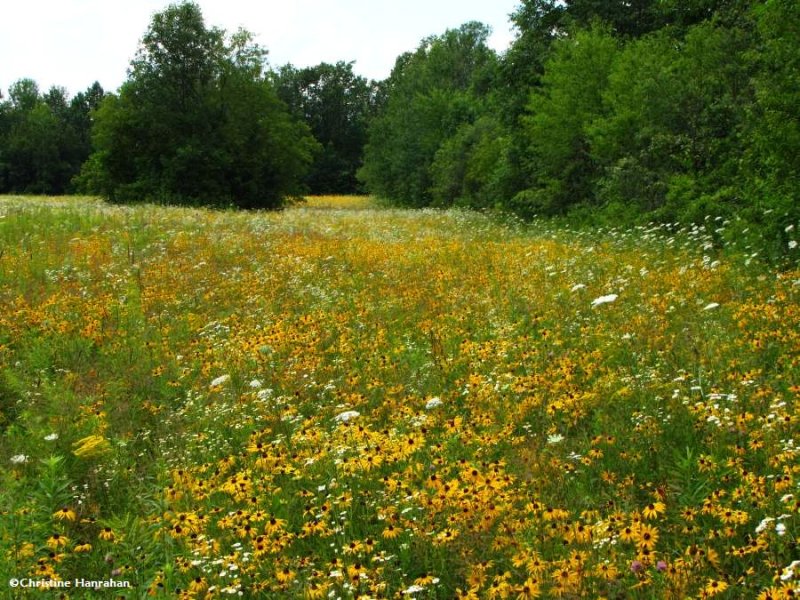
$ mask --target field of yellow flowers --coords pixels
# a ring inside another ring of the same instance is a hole
[[[276,214],[110,205],[88,198],[42,199],[3,197],[0,208],[0,598],[439,598],[778,599],[800,594],[799,528],[800,273],[764,266],[755,256],[719,247],[721,221],[690,227],[656,225],[628,230],[578,231],[546,223],[523,224],[461,211],[404,211],[375,207],[369,199],[315,198]]]

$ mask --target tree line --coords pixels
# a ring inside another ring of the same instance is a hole
[[[360,176],[371,190],[405,206],[457,206],[507,209],[521,215],[568,215],[569,219],[629,224],[650,220],[666,222],[729,221],[728,234],[776,257],[792,250],[800,213],[798,201],[800,162],[800,4],[792,0],[745,1],[741,0],[565,0],[524,0],[511,18],[519,34],[507,53],[499,57],[487,46],[488,28],[474,22],[423,41],[415,51],[400,56],[386,84],[386,105],[372,122]]]
[[[65,89],[56,86],[43,94],[32,79],[17,80],[8,90],[8,98],[0,98],[0,193],[60,194],[77,192],[99,194],[115,202],[147,201],[174,204],[271,208],[281,207],[286,199],[308,193],[354,193],[364,190],[356,178],[366,140],[368,123],[377,105],[379,85],[355,74],[352,61],[298,69],[289,64],[274,70],[269,68],[266,49],[256,44],[248,30],[229,32],[206,24],[198,4],[184,1],[154,15],[130,66],[128,78],[116,93],[106,93],[98,83],[69,100]]]
[[[488,46],[489,28],[476,22],[423,39],[417,48],[398,57],[389,78],[377,83],[354,74],[353,63],[269,69],[267,54],[244,29],[232,34],[205,24],[199,6],[190,2],[170,6],[152,19],[124,83],[116,93],[107,94],[96,84],[70,100],[60,87],[42,94],[32,80],[17,81],[0,104],[0,191],[46,193],[93,192],[117,201],[131,200],[273,208],[281,206],[285,198],[309,191],[319,193],[371,192],[402,206],[458,206],[511,211],[522,216],[569,214],[570,218],[632,223],[643,219],[686,222],[718,217],[742,223],[732,230],[780,256],[790,249],[798,219],[797,189],[800,161],[800,5],[792,0],[523,0],[510,18],[518,35],[509,49],[500,56]]]
[[[64,87],[53,87],[45,93],[41,92],[36,82],[30,79],[21,79],[9,87],[7,100],[0,95],[0,193],[12,192],[46,194],[62,194],[72,190],[72,180],[91,153],[91,133],[92,115],[106,94],[98,82],[70,99]]]

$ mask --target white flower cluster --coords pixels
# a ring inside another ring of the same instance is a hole
[[[800,567],[800,560],[795,560],[786,567],[784,568],[780,577],[781,581],[788,581],[794,578],[796,568]]]
[[[770,517],[765,517],[755,529],[756,534],[761,534],[773,523],[775,523],[774,528],[776,533],[780,536],[786,535],[786,526],[782,521],[793,516],[788,514],[784,514],[776,518]]]
[[[225,383],[230,379],[230,375],[226,374],[218,377],[212,380],[209,387],[211,388],[215,388]]]
[[[425,408],[426,410],[430,410],[442,405],[443,404],[442,400],[438,397],[434,397],[429,399],[426,403]]]
[[[334,419],[335,421],[345,423],[349,422],[351,420],[360,416],[360,412],[353,410],[349,410],[338,414]]]
[[[608,294],[594,299],[591,304],[593,308],[607,303],[611,303],[617,300],[618,296],[617,294]]]

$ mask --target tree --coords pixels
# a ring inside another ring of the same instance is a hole
[[[596,161],[605,167],[604,177],[599,181],[599,194],[604,201],[647,212],[657,210],[664,219],[699,220],[709,213],[708,205],[714,205],[714,213],[729,209],[722,202],[737,203],[741,201],[732,184],[737,180],[742,146],[742,129],[747,106],[752,101],[751,70],[741,57],[751,42],[745,31],[706,22],[689,28],[685,36],[676,37],[666,30],[647,36],[629,44],[615,62],[604,99],[608,109],[606,117],[596,122],[591,132],[592,153]]]
[[[520,40],[523,46],[531,47],[531,40],[540,40],[537,46],[547,46],[547,40],[568,30],[587,29],[597,22],[605,24],[615,37],[626,40],[635,39],[664,28],[676,29],[682,33],[689,27],[715,18],[727,25],[741,24],[753,3],[749,0],[565,0],[558,2],[551,0],[524,0],[512,18],[521,33]]]
[[[14,82],[9,89],[9,96],[11,104],[13,108],[22,111],[29,111],[34,109],[40,101],[40,93],[38,85],[33,79],[25,78]]]
[[[8,166],[6,153],[5,149],[10,128],[10,120],[11,106],[9,102],[5,101],[1,89],[0,92],[0,193],[8,191],[9,187],[7,179],[8,173]]]
[[[57,119],[46,105],[40,102],[27,110],[18,109],[17,113],[12,115],[12,123],[8,137],[4,145],[5,162],[7,171],[6,176],[9,191],[40,194],[59,193],[64,189],[59,189],[63,178],[57,135],[59,124]]]
[[[565,0],[565,12],[568,22],[574,27],[586,28],[599,21],[609,26],[615,36],[627,38],[635,38],[660,28],[664,25],[663,19],[664,15],[660,9],[663,0]]]
[[[714,20],[716,24],[731,27],[735,26],[739,27],[747,25],[750,19],[750,12],[755,3],[751,0],[661,0],[656,8],[656,12],[661,14],[661,24],[683,31],[689,27],[708,21]]]
[[[502,62],[503,71],[508,73],[503,83],[513,85],[517,83],[529,87],[538,83],[538,77],[544,72],[544,64],[553,41],[563,36],[565,8],[562,3],[552,0],[523,0],[515,12],[511,14],[511,20],[518,33],[517,37]],[[522,104],[528,99],[526,94]]]
[[[316,157],[306,181],[312,193],[355,193],[359,188],[356,173],[361,164],[364,146],[367,139],[367,122],[374,110],[377,90],[376,84],[354,74],[353,63],[338,62],[334,65],[323,63],[313,67],[297,69],[290,65],[283,66],[275,75],[275,82],[278,95],[288,106],[293,115],[307,124],[322,148]]]
[[[459,127],[455,134],[443,141],[436,153],[431,168],[432,186],[431,191],[433,204],[437,206],[455,205],[479,209],[501,206],[503,200],[510,192],[508,186],[510,163],[508,155],[510,151],[510,136],[501,123],[492,114],[486,114],[475,121],[466,123]]]
[[[89,123],[77,118],[77,109],[70,101],[65,89],[55,86],[42,95],[35,81],[27,78],[14,82],[9,91],[10,100],[0,104],[0,190],[21,193],[62,194],[71,189],[70,183],[89,154]]]
[[[154,16],[119,95],[106,98],[97,111],[94,135],[96,151],[81,175],[82,184],[117,201],[151,201],[186,204],[235,205],[248,208],[274,208],[282,205],[285,197],[302,193],[301,182],[316,146],[306,125],[294,121],[265,76],[266,51],[253,43],[251,34],[242,30],[229,37],[220,29],[206,27],[198,4],[187,2],[171,6]]]
[[[524,134],[527,140],[532,187],[520,193],[514,200],[514,209],[522,213],[561,213],[572,205],[592,200],[592,190],[596,167],[590,151],[589,132],[592,123],[603,114],[603,95],[608,85],[608,79],[614,59],[618,52],[618,42],[605,27],[597,26],[589,30],[583,30],[557,41],[545,66],[541,87],[532,91],[528,105],[528,115],[523,118]]]
[[[754,241],[774,256],[784,256],[790,252],[796,262],[800,261],[797,249],[790,249],[789,242],[796,242],[800,221],[800,119],[800,5],[792,0],[769,0],[755,7],[753,15],[757,26],[759,51],[752,55],[756,72],[754,76],[755,101],[749,108],[746,131],[748,143],[744,154],[745,178],[741,185],[751,199],[749,210],[742,216],[752,228],[760,234],[760,240]]]
[[[757,10],[758,26],[764,50],[758,58],[758,73],[756,77],[757,101],[753,115],[758,121],[754,131],[755,144],[758,160],[770,180],[770,186],[775,190],[796,195],[800,178],[800,115],[797,110],[800,105],[800,4],[787,0],[771,0]]]
[[[67,116],[68,123],[77,133],[82,156],[81,163],[86,160],[91,152],[91,133],[93,122],[93,114],[99,107],[106,94],[99,82],[95,82],[84,91],[78,93],[71,99]]]
[[[496,72],[497,57],[487,45],[489,30],[485,25],[472,22],[438,36],[426,38],[414,53],[406,53],[398,58],[386,86],[386,103],[384,109],[372,122],[369,129],[369,141],[365,150],[364,166],[358,174],[372,192],[406,206],[427,206],[433,201],[431,168],[437,152],[445,140],[454,135],[461,125],[474,121],[481,111]]]

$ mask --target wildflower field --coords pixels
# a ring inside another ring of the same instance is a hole
[[[0,598],[513,598],[790,598],[800,593],[799,526],[800,273],[765,266],[750,254],[719,246],[726,223],[710,219],[700,227],[657,226],[587,232],[546,223],[518,224],[462,211],[407,211],[374,207],[368,199],[316,198],[278,213],[111,206],[89,198],[43,199],[3,197],[0,208]],[[84,580],[129,583],[130,588],[92,589],[74,584]],[[10,587],[11,579],[29,581],[28,587]]]

